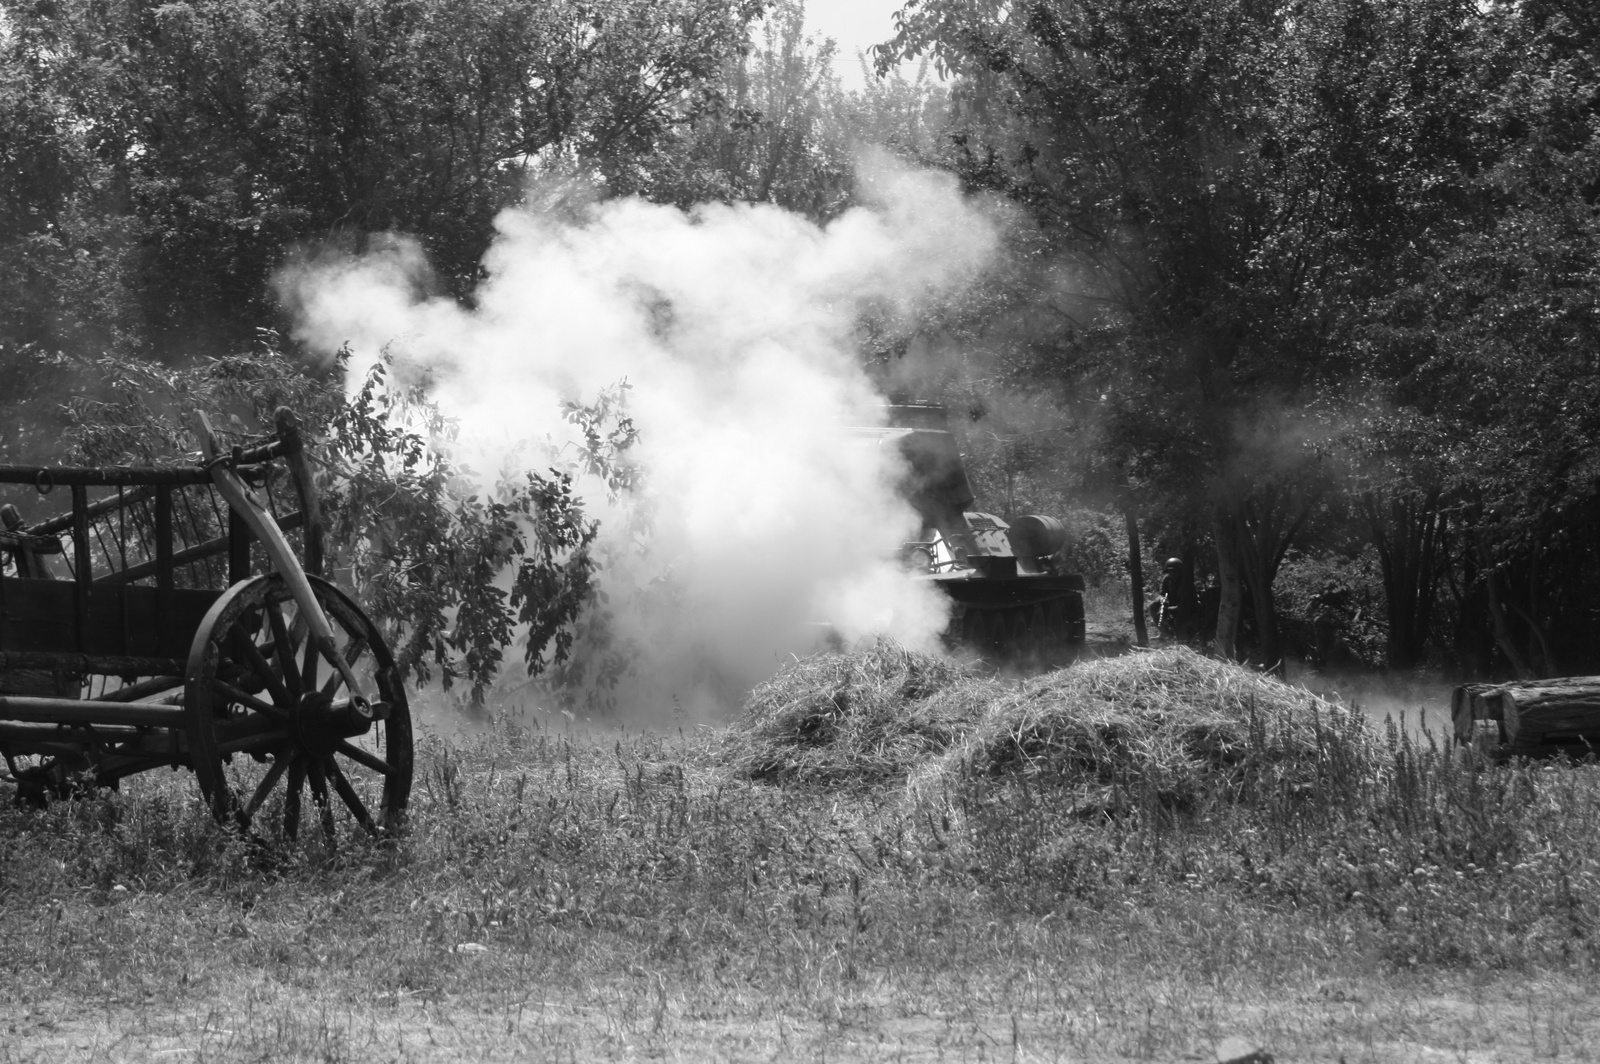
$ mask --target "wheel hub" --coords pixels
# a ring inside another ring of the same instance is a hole
[[[386,706],[382,703],[371,704],[359,697],[336,700],[330,695],[311,691],[300,697],[291,716],[295,738],[300,746],[314,756],[330,756],[342,740],[365,734],[375,720],[384,719]]]

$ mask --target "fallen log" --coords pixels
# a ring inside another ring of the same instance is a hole
[[[1482,741],[1487,733],[1496,733],[1502,753],[1540,757],[1560,753],[1583,755],[1591,749],[1600,754],[1600,675],[1515,681],[1501,684],[1467,684],[1455,688],[1452,694],[1452,719],[1457,739],[1467,744]]]

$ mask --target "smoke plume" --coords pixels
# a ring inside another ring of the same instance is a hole
[[[600,576],[616,629],[639,654],[624,701],[643,709],[672,702],[699,713],[735,698],[787,656],[813,647],[822,621],[848,640],[879,632],[916,646],[931,646],[947,618],[940,594],[907,578],[895,561],[897,546],[916,532],[917,518],[895,494],[896,453],[843,427],[881,424],[883,402],[863,372],[851,336],[862,307],[908,316],[968,284],[997,250],[991,207],[965,199],[949,177],[899,170],[879,159],[862,165],[865,203],[824,226],[770,205],[703,205],[688,212],[631,198],[593,203],[577,211],[510,210],[501,215],[474,307],[424,295],[427,264],[416,244],[399,237],[377,255],[288,271],[279,289],[298,311],[297,338],[324,354],[350,344],[354,383],[386,346],[404,378],[425,381],[447,414],[460,418],[475,467],[492,476],[522,440],[563,440],[562,399],[584,401],[625,380],[646,485],[640,494],[610,504],[595,484],[585,490],[587,507],[603,521],[605,569]]]

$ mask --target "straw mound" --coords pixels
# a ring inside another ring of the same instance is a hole
[[[1022,774],[1077,786],[1146,789],[1167,804],[1186,805],[1216,788],[1242,785],[1247,772],[1277,765],[1311,767],[1319,753],[1318,727],[1360,727],[1360,720],[1343,707],[1250,670],[1202,656],[1184,647],[1087,662],[1027,681],[997,698],[963,740],[917,774],[913,788],[947,787],[964,779]]]
[[[994,693],[990,684],[970,677],[960,666],[942,657],[906,649],[890,641],[882,641],[873,648],[844,655],[818,654],[798,661],[756,688],[747,699],[745,723],[728,737],[734,770],[750,778],[832,783],[853,780],[871,783],[903,778],[915,764],[942,753],[971,729]]]
[[[797,662],[751,692],[744,722],[725,739],[732,769],[749,778],[837,784],[878,784],[908,779],[913,797],[951,792],[975,781],[1027,778],[1103,796],[1119,807],[1141,793],[1176,807],[1196,805],[1209,795],[1239,801],[1254,780],[1291,784],[1312,778],[1321,747],[1318,728],[1347,732],[1363,727],[1359,714],[1258,673],[1177,648],[1085,662],[1022,682],[975,678],[947,659],[886,643],[847,655],[817,655]],[[1084,809],[1104,804],[1096,797]]]

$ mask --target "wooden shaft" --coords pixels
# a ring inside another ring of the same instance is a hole
[[[338,652],[332,627],[316,598],[306,573],[271,514],[236,473],[218,459],[218,445],[208,420],[203,413],[197,413],[201,438],[212,460],[208,467],[218,490],[262,542],[274,569],[286,583],[308,626],[310,636],[328,660],[335,663],[353,695],[365,699],[365,693],[353,671]]]
[[[37,723],[23,724],[0,722],[0,738],[9,742],[26,742],[59,744],[72,742],[74,738],[70,732],[64,732],[59,725]],[[93,729],[93,735],[97,740],[123,742],[133,740],[147,733],[132,725],[96,725]]]
[[[284,442],[284,456],[300,505],[300,511],[304,516],[304,551],[306,571],[313,575],[324,576],[324,554],[323,531],[319,500],[310,464],[305,454],[298,417],[286,406],[276,411],[275,422],[279,437]]]
[[[163,693],[182,685],[184,681],[181,676],[172,675],[156,677],[128,685],[98,697],[95,701],[110,702],[132,702],[141,700],[151,695]]]
[[[231,586],[250,578],[250,553],[251,531],[248,524],[236,509],[230,508],[228,519],[228,548],[229,582]]]
[[[83,700],[0,695],[0,720],[61,724],[108,725],[132,725],[175,728],[183,726],[188,712],[183,708],[135,703],[130,704]]]

